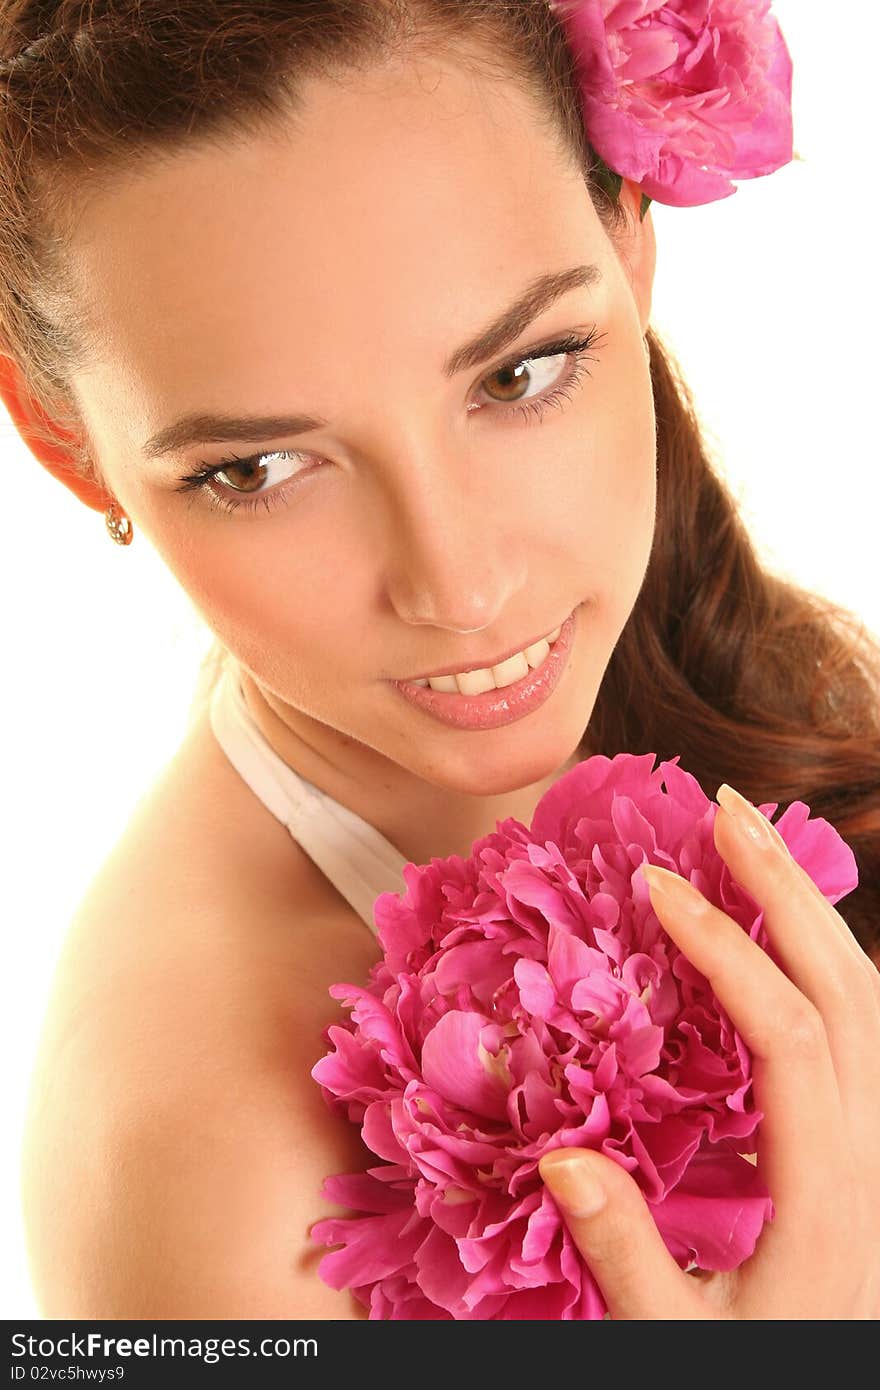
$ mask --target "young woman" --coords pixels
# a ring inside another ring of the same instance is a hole
[[[114,541],[147,534],[217,635],[218,671],[202,711],[99,874],[67,936],[35,1079],[26,1153],[26,1216],[42,1311],[63,1318],[365,1317],[363,1306],[319,1280],[310,1224],[335,1210],[317,1196],[324,1176],[374,1162],[352,1126],[330,1114],[310,1073],[338,1011],[327,987],[364,976],[379,955],[369,909],[378,892],[402,888],[402,864],[461,853],[505,815],[527,820],[560,773],[595,751],[677,754],[710,794],[725,780],[756,801],[802,799],[833,822],[857,855],[861,882],[837,913],[785,853],[753,848],[726,810],[717,817],[718,850],[765,907],[775,963],[719,914],[695,927],[683,908],[656,908],[752,1045],[764,1125],[760,1156],[778,1212],[751,1261],[733,1276],[686,1276],[666,1253],[633,1180],[601,1154],[575,1155],[567,1194],[548,1163],[544,1174],[616,1317],[877,1317],[880,1307],[876,1202],[880,1068],[880,736],[877,651],[848,637],[829,605],[764,572],[702,445],[686,390],[649,325],[656,244],[642,184],[609,180],[588,140],[569,37],[547,0],[327,3],[17,4],[0,6],[0,391],[36,459],[106,521]]]

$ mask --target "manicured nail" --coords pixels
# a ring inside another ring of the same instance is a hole
[[[567,1214],[577,1217],[591,1216],[601,1209],[606,1200],[605,1192],[595,1175],[590,1171],[588,1163],[574,1157],[551,1155],[540,1162],[539,1171],[554,1198]]]
[[[786,848],[779,833],[761,812],[739,793],[727,784],[721,784],[716,794],[716,800],[734,821],[736,827],[749,843],[758,848]]]
[[[700,915],[708,911],[710,905],[707,899],[690,882],[679,875],[654,865],[642,867],[642,873],[651,891],[652,900],[656,898],[672,912],[682,912],[692,915]]]

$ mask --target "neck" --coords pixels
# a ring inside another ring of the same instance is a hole
[[[588,755],[580,745],[560,767],[533,784],[492,795],[476,796],[436,785],[379,752],[277,700],[273,694],[264,690],[243,668],[237,670],[248,711],[274,751],[294,771],[376,828],[409,861],[420,864],[455,854],[467,857],[475,840],[495,830],[497,821],[513,817],[528,826],[539,800],[558,778]]]

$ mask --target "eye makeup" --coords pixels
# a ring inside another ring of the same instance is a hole
[[[511,402],[488,402],[488,410],[502,416],[518,415],[526,421],[540,421],[548,409],[572,398],[583,378],[590,375],[588,362],[598,360],[592,352],[605,337],[594,327],[585,337],[572,334],[529,350],[498,365],[483,380],[483,385],[493,377],[512,372],[531,363],[560,356],[571,359],[563,378],[538,395]],[[206,492],[209,502],[229,514],[241,508],[253,512],[262,506],[268,511],[280,503],[288,504],[301,479],[312,474],[320,464],[301,469],[285,482],[264,492],[250,496],[226,485],[215,483],[218,474],[239,469],[246,471],[260,465],[264,460],[287,459],[294,461],[308,457],[306,451],[280,449],[260,452],[246,456],[230,455],[213,464],[203,463],[194,471],[183,476],[176,491]],[[485,410],[487,406],[482,404],[469,409]]]

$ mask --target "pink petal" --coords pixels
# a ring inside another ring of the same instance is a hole
[[[734,1269],[752,1254],[765,1222],[772,1218],[773,1204],[754,1165],[735,1154],[713,1155],[701,1162],[692,1164],[681,1184],[652,1209],[652,1215],[671,1252],[680,1258],[694,1259],[700,1268],[725,1271]]]
[[[406,1211],[383,1216],[376,1216],[354,1220],[328,1219],[317,1222],[311,1228],[311,1240],[328,1245],[345,1240],[343,1248],[325,1255],[318,1264],[319,1276],[331,1287],[341,1289],[353,1283],[364,1284],[383,1278],[409,1262],[414,1251],[425,1238],[426,1230],[418,1227],[404,1236],[402,1232],[408,1218]]]
[[[423,1292],[434,1304],[455,1314],[470,1283],[470,1277],[462,1265],[456,1241],[434,1226],[427,1234],[415,1255],[418,1283]]]
[[[422,1072],[427,1084],[444,1095],[447,1100],[475,1114],[505,1121],[508,1089],[495,1073],[489,1071],[480,1058],[481,1037],[487,1021],[477,1014],[452,1010],[441,1017],[425,1038],[422,1049]]]
[[[537,961],[526,959],[519,959],[514,966],[514,976],[524,1008],[537,1017],[544,1018],[550,1014],[556,1005],[556,991],[547,969]]]
[[[325,1179],[321,1191],[322,1195],[329,1200],[359,1211],[386,1214],[406,1208],[412,1210],[412,1183],[405,1188],[396,1188],[364,1173],[334,1175]]]

